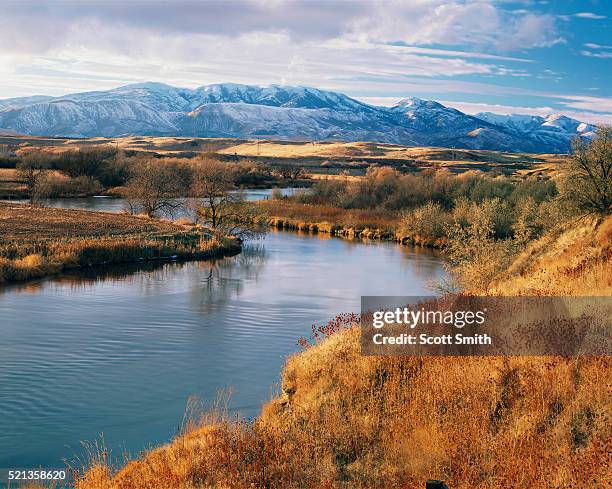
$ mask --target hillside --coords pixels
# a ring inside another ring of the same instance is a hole
[[[527,250],[519,256],[494,288],[494,293],[502,295],[525,295],[612,296],[612,218],[608,218],[604,223],[600,224],[596,221],[576,222],[571,223],[565,228],[542,238],[529,246]]]
[[[445,479],[451,488],[524,487],[607,487],[612,481],[610,470],[612,434],[609,421],[610,392],[606,388],[611,382],[609,357],[586,357],[578,359],[555,357],[462,358],[372,357],[359,355],[359,329],[349,328],[290,358],[284,368],[281,394],[266,405],[255,424],[235,423],[216,412],[203,418],[202,424],[187,424],[186,431],[167,446],[156,449],[129,463],[111,479],[108,466],[98,460],[77,487],[81,489],[120,488],[322,487],[355,488],[424,487],[425,479]],[[499,281],[500,293],[591,294],[612,295],[610,240],[612,217],[602,224],[582,223],[538,241],[517,260],[508,276]],[[350,326],[351,317],[339,316],[333,323],[335,329]]]
[[[85,137],[158,136],[269,139],[307,141],[369,141],[415,146],[451,147],[519,152],[566,153],[572,136],[590,136],[593,126],[557,114],[538,124],[516,124],[513,119],[483,115],[478,118],[438,103],[412,97],[402,100],[392,107],[371,106],[340,93],[305,87],[277,86],[262,87],[229,83],[204,86],[194,89],[177,88],[159,83],[140,83],[106,91],[75,93],[60,97],[28,97],[0,100],[0,130],[22,134],[61,137]]]
[[[96,138],[75,139],[32,136],[0,136],[0,150],[4,145],[19,154],[35,149],[53,153],[111,145],[131,153],[167,157],[190,158],[204,153],[226,161],[252,160],[272,165],[300,165],[309,174],[331,175],[336,174],[363,175],[369,165],[393,166],[404,171],[414,171],[426,169],[445,169],[457,173],[473,170],[487,171],[491,170],[518,175],[554,173],[566,155],[506,152],[413,146],[358,141],[354,142],[304,142],[249,139],[152,137]]]

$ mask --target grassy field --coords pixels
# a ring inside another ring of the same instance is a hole
[[[391,166],[409,171],[445,168],[458,173],[473,170],[487,171],[494,170],[504,173],[518,175],[540,174],[545,175],[554,174],[564,155],[508,153],[494,151],[423,147],[409,147],[391,144],[362,142],[301,142],[204,138],[144,137],[72,139],[63,138],[0,136],[0,145],[7,145],[19,152],[33,148],[40,148],[50,152],[58,152],[92,146],[111,145],[125,150],[151,154],[159,156],[189,158],[202,153],[213,154],[226,161],[238,161],[246,159],[264,162],[271,165],[296,165],[304,167],[306,172],[317,175],[333,175],[343,172],[353,175],[363,175],[367,167],[372,164]]]
[[[147,260],[204,258],[237,252],[241,247],[233,240],[218,241],[206,238],[190,226],[119,214],[63,209],[49,209],[9,203],[0,203],[0,283],[30,279],[80,267]]]
[[[27,191],[24,184],[21,180],[16,169],[0,168],[0,195],[2,198],[15,199],[27,198]]]
[[[232,420],[221,410],[208,411],[199,419],[197,409],[190,409],[182,434],[169,444],[146,452],[117,471],[102,452],[91,459],[91,467],[77,483],[77,489],[236,488],[260,487],[281,488],[422,488],[426,479],[444,479],[452,489],[507,487],[559,488],[564,487],[608,487],[612,482],[612,429],[610,423],[610,357],[460,357],[376,357],[360,355],[359,334],[351,316],[339,316],[322,328],[324,338],[287,360],[279,393],[263,408],[261,416],[252,423]],[[610,252],[612,217],[603,222],[575,223],[534,243],[498,281],[499,292],[506,294],[583,295],[612,295],[612,256]]]

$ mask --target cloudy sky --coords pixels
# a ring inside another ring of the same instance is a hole
[[[211,83],[230,82],[262,85],[277,84],[312,86],[340,91],[370,103],[389,105],[404,97],[411,96],[437,100],[470,113],[487,110],[500,113],[564,113],[587,121],[612,123],[612,0],[527,0],[519,1],[497,0],[224,0],[156,0],[0,0],[0,98],[38,94],[59,95],[77,91],[106,89],[135,82],[157,81],[190,88]]]

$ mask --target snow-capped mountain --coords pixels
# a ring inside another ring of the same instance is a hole
[[[198,137],[260,138],[286,140],[341,140],[386,142],[407,145],[418,145],[533,152],[566,152],[572,138],[577,135],[588,137],[592,136],[593,126],[562,116],[504,116],[488,113],[472,116],[433,101],[408,98],[391,107],[372,106],[335,92],[306,87],[271,86],[263,87],[227,83],[204,86],[194,89],[182,89],[159,83],[140,83],[105,91],[75,93],[60,97],[37,96],[0,100],[0,128],[22,134],[73,137],[113,137],[129,135],[164,135]]]
[[[554,147],[555,150],[549,152],[562,152],[566,151],[567,140],[577,136],[591,138],[594,134],[596,127],[590,124],[576,120],[560,114],[550,114],[545,117],[530,115],[522,115],[518,114],[506,115],[496,114],[488,112],[475,114],[475,117],[491,123],[505,128],[518,136],[527,136],[541,143],[543,147]]]

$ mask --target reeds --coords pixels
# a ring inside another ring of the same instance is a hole
[[[44,276],[71,269],[101,265],[154,260],[168,260],[201,259],[235,253],[240,250],[240,243],[234,239],[208,237],[192,226],[106,213],[35,208],[27,206],[0,205],[0,215],[3,219],[0,225],[0,283],[20,281]]]
[[[309,223],[326,223],[332,226],[343,227],[382,229],[391,230],[395,228],[398,222],[398,213],[382,209],[346,209],[325,205],[318,205],[304,204],[283,200],[277,201],[261,201],[260,205],[264,207],[267,215],[290,221]]]

